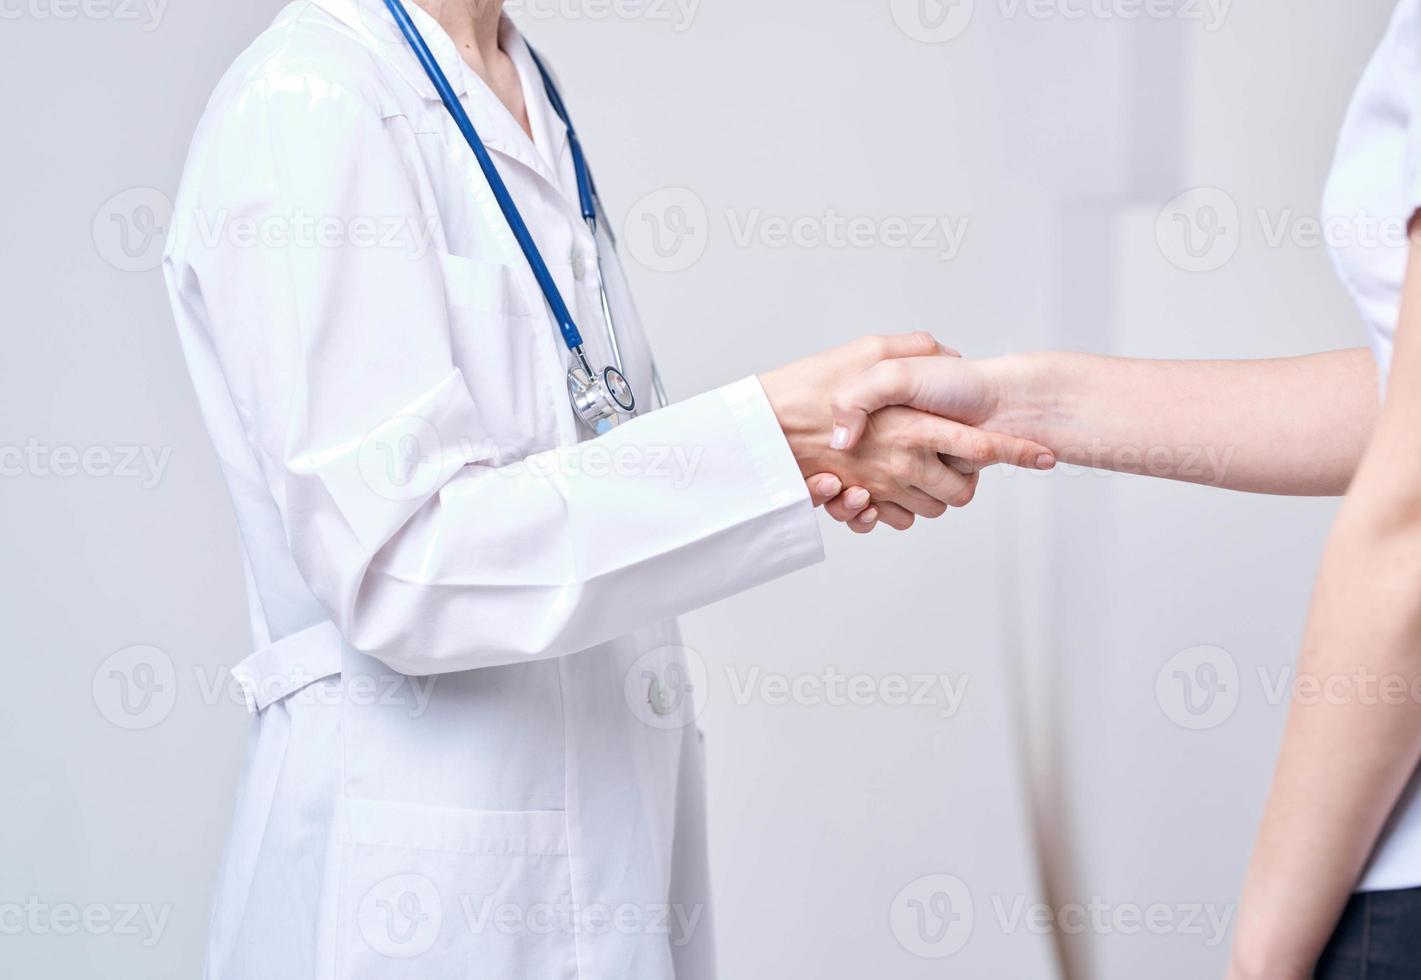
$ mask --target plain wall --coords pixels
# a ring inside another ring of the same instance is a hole
[[[1130,19],[1133,3],[869,0],[685,3],[524,0],[516,15],[561,75],[674,397],[690,395],[864,333],[927,328],[971,355],[1059,346],[1149,356],[1267,356],[1362,344],[1361,330],[1321,248],[1271,243],[1256,213],[1315,217],[1340,113],[1390,10],[1317,1],[1182,5],[1170,17]],[[885,530],[863,540],[827,523],[825,564],[687,617],[687,639],[711,665],[706,727],[722,973],[736,980],[790,976],[1193,978],[1221,972],[1230,919],[1284,712],[1264,683],[1291,662],[1332,502],[1256,498],[1123,477],[1063,472],[1046,477],[993,472],[972,507],[901,537]],[[152,245],[208,92],[231,59],[276,13],[274,2],[94,6],[72,17],[56,2],[0,4],[10,139],[3,155],[5,346],[0,361],[0,449],[25,460],[0,478],[0,607],[10,692],[0,713],[0,973],[36,977],[197,977],[209,903],[242,760],[247,717],[225,674],[249,649],[234,524],[181,359]],[[1211,271],[1186,272],[1158,220],[1166,203],[1190,188],[1219,188],[1237,207],[1238,254]],[[1197,677],[1200,664],[1238,670],[1234,707],[1197,717],[1180,707],[1177,672]],[[958,918],[939,943],[913,929],[906,902],[946,893]],[[838,704],[814,693],[832,671],[890,684],[866,704]],[[836,219],[869,218],[867,248],[834,239]],[[1033,929],[1035,904],[1065,917],[1065,930]],[[88,473],[63,477],[64,453],[88,451]],[[780,704],[767,674],[800,684],[801,696]],[[1164,929],[1129,926],[1155,905],[1169,910]],[[799,242],[780,242],[774,222],[799,222]],[[63,905],[89,910],[89,925],[67,926]],[[933,693],[900,705],[893,684]],[[925,248],[899,241],[926,226]]]

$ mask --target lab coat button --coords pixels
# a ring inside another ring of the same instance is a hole
[[[658,676],[653,675],[650,681],[648,689],[648,701],[654,714],[661,717],[665,717],[674,713],[677,709],[679,701],[676,691],[663,684]]]
[[[574,250],[571,257],[572,270],[574,278],[578,281],[582,281],[586,274],[586,260],[581,252]]]

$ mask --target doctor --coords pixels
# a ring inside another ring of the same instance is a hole
[[[208,979],[382,978],[695,979],[713,976],[699,737],[693,724],[692,687],[674,616],[816,562],[822,554],[813,507],[851,483],[869,491],[877,518],[898,528],[971,499],[979,466],[1001,461],[1048,468],[1054,458],[1038,445],[899,408],[880,413],[852,454],[829,450],[831,392],[878,362],[905,356],[950,356],[924,335],[866,339],[653,412],[654,365],[594,197],[564,102],[495,0],[399,5],[373,0],[312,0],[290,5],[223,77],[198,128],[184,176],[165,269],[190,372],[237,511],[256,651],[236,669],[254,714],[248,761],[212,916]]]

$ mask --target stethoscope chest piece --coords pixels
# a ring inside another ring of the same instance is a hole
[[[579,362],[569,369],[567,377],[568,392],[575,414],[593,432],[600,435],[635,416],[636,409],[635,398],[631,386],[625,377],[616,367],[608,366],[598,375],[594,375],[588,366]]]

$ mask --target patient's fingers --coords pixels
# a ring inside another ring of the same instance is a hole
[[[916,515],[931,519],[935,519],[945,514],[948,509],[948,504],[916,487],[907,487],[895,492],[893,502]]]
[[[923,492],[951,507],[962,507],[971,502],[978,482],[977,473],[964,473],[946,463],[941,456],[931,455],[924,460],[920,475],[914,480],[914,485]]]
[[[964,460],[959,459],[955,457],[939,454],[939,458],[944,464],[965,475],[970,476],[976,473],[980,472],[979,468]]]
[[[1056,458],[1050,449],[1033,441],[979,429],[947,419],[925,415],[914,435],[922,447],[940,454],[956,458],[975,470],[996,464],[1006,464],[1030,469],[1049,470],[1055,466]]]

